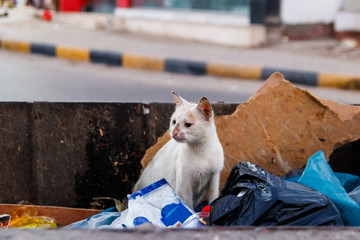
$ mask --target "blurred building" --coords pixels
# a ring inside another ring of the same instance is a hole
[[[120,7],[133,7],[150,8],[173,9],[180,9],[201,10],[224,11],[242,14],[248,14],[250,7],[250,0],[205,0],[123,0],[118,2]]]
[[[83,11],[106,12],[110,13],[114,11],[116,7],[129,8],[145,8],[168,9],[183,9],[204,10],[227,11],[245,14],[249,12],[250,6],[250,0],[60,0],[61,4],[69,8],[63,9],[66,11]]]
[[[360,10],[360,0],[319,0],[315,1],[309,0],[191,0],[56,0],[59,11],[92,12],[115,14],[112,23],[112,29],[123,30],[136,33],[142,33],[193,40],[239,47],[257,47],[273,41],[279,41],[285,36],[289,39],[301,39],[318,38],[332,36],[360,36]]]
[[[275,21],[268,19],[279,19],[280,0],[59,0],[60,11],[81,11],[107,13],[114,13],[113,29],[125,30],[129,32],[142,33],[200,41],[232,46],[249,47],[254,47],[264,45],[267,37],[266,30],[266,25]]]
[[[116,8],[139,9],[174,10],[206,11],[219,12],[250,16],[250,14],[255,22],[264,23],[267,16],[275,16],[279,15],[280,4],[280,0],[53,0],[60,10],[61,11],[77,12],[86,11],[90,12],[113,13]],[[37,0],[29,0],[33,2]]]

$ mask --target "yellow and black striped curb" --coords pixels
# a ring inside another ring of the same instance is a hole
[[[0,47],[4,49],[27,53],[39,54],[66,59],[78,61],[85,61],[95,63],[101,63],[116,66],[121,66],[127,68],[133,68],[147,70],[196,75],[211,75],[236,78],[260,80],[265,80],[273,73],[277,71],[282,73],[286,79],[293,83],[314,86],[332,87],[346,89],[355,89],[360,90],[360,76],[342,74],[326,73],[321,73],[309,71],[305,71],[282,69],[269,67],[237,65],[213,63],[198,61],[194,61],[175,59],[169,59],[135,55],[130,54],[70,47],[38,43],[33,43],[4,39],[0,39]]]

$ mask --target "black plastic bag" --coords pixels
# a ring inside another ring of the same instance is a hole
[[[303,185],[282,180],[255,165],[248,162],[242,162],[233,168],[227,181],[220,197],[211,204],[210,220],[210,225],[219,226],[233,226],[231,225],[251,226],[289,225],[296,226],[344,226],[340,213],[333,203],[323,194]]]

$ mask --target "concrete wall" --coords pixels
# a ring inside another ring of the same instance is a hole
[[[174,109],[174,104],[108,103],[10,103],[2,102],[0,106],[0,149],[1,153],[0,162],[1,169],[0,186],[0,203],[17,203],[24,200],[37,204],[45,205],[89,207],[93,197],[102,196],[115,197],[119,199],[125,198],[138,178],[141,167],[140,161],[146,149],[155,143],[158,137],[167,130],[169,119]],[[217,115],[228,114],[232,113],[237,105],[230,104],[215,104],[214,109]]]

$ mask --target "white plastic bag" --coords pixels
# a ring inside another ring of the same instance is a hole
[[[195,213],[192,209],[187,206],[186,203],[181,200],[170,186],[165,179],[161,179],[161,180],[150,185],[128,196],[128,209],[122,212],[121,216],[112,222],[111,227],[116,228],[131,228],[142,224],[146,222],[149,222],[159,227],[181,227],[186,220]]]

